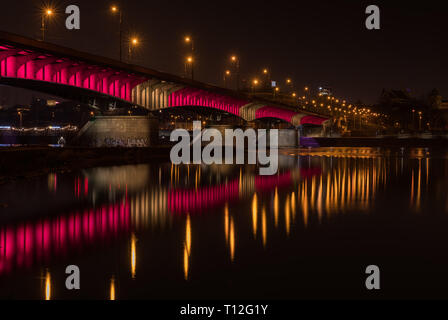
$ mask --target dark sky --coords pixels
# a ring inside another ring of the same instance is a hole
[[[346,0],[274,1],[219,0],[197,1],[160,0],[156,1],[129,0],[124,2],[126,28],[139,35],[144,42],[137,52],[136,62],[147,67],[181,75],[186,49],[182,41],[184,35],[190,34],[194,37],[197,56],[196,78],[201,81],[222,85],[222,75],[231,54],[236,52],[241,58],[241,72],[246,76],[252,78],[258,75],[265,66],[271,69],[273,78],[282,83],[290,76],[298,88],[307,85],[315,88],[321,85],[332,87],[336,96],[371,103],[375,102],[384,88],[409,89],[417,97],[437,87],[444,97],[448,99],[448,1],[407,1],[399,0],[377,1]],[[101,0],[53,0],[59,10],[58,18],[51,23],[47,36],[48,41],[91,53],[118,58],[118,25],[116,17],[110,15],[109,7],[115,1]],[[37,38],[40,34],[39,0],[0,0],[0,30]],[[75,4],[81,8],[81,31],[69,31],[65,29],[65,6]],[[365,8],[370,4],[377,4],[381,10],[381,31],[370,31],[365,28]]]

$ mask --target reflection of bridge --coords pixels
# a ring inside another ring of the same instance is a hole
[[[248,121],[264,118],[277,118],[291,123],[297,126],[305,124],[323,125],[327,118],[303,111],[297,112],[289,107],[253,100],[247,96],[232,91],[144,68],[119,62],[109,59],[79,52],[65,48],[6,33],[0,32],[0,77],[11,79],[19,79],[34,80],[86,89],[102,95],[108,95],[153,110],[182,106],[208,107],[215,108],[240,117]]]
[[[211,186],[200,185],[200,175],[191,170],[192,175],[199,176],[199,181],[191,181],[192,188],[181,187],[171,184],[171,188],[156,185],[142,185],[143,179],[132,186],[136,175],[142,175],[129,165],[130,174],[116,170],[102,179],[96,175],[90,176],[88,180],[77,177],[73,189],[75,197],[87,197],[106,189],[109,196],[117,193],[117,198],[109,204],[56,216],[7,224],[0,226],[0,276],[7,274],[17,268],[27,268],[56,256],[65,255],[73,249],[77,250],[112,241],[128,234],[134,229],[163,228],[169,225],[174,217],[171,213],[193,214],[203,209],[208,212],[222,213],[219,208],[226,208],[225,204],[235,202],[239,204],[247,199],[257,199],[257,195],[268,210],[265,212],[256,200],[252,202],[252,215],[254,234],[261,221],[262,233],[266,233],[266,221],[273,221],[277,227],[280,217],[284,214],[284,226],[288,233],[297,213],[302,215],[304,226],[308,224],[312,215],[320,219],[353,209],[358,213],[368,210],[378,190],[384,190],[388,177],[387,158],[365,157],[366,153],[360,152],[346,157],[342,156],[322,162],[322,167],[300,168],[282,173],[277,176],[256,176],[241,173],[239,177],[227,182],[220,182]],[[413,174],[412,190],[418,190],[411,195],[411,204],[420,203],[421,191],[421,161],[415,183]],[[49,184],[52,193],[59,190],[56,176],[50,175]],[[273,220],[259,219],[260,213],[263,217],[272,215]],[[229,238],[235,235],[230,231]],[[268,196],[262,197],[265,192]],[[192,186],[198,184],[197,188]]]

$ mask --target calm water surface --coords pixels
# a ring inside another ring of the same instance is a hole
[[[259,176],[255,166],[173,166],[169,163],[95,168],[77,172],[51,174],[43,177],[0,184],[0,298],[53,299],[204,299],[273,298],[448,298],[448,151],[427,149],[321,148],[281,150],[279,174],[275,176]],[[372,293],[365,290],[365,267],[372,263],[381,268],[381,291]],[[65,290],[65,267],[76,264],[81,269],[81,291]]]

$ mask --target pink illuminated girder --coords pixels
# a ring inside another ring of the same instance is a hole
[[[282,109],[277,107],[270,106],[266,106],[261,108],[256,111],[256,119],[265,118],[274,118],[281,119],[290,123],[292,119],[297,113],[293,111],[289,110]]]
[[[301,119],[301,124],[308,124],[321,125],[327,120],[329,120],[320,117],[314,116],[306,116]]]
[[[139,84],[148,80],[129,73],[108,68],[102,68],[98,66],[76,61],[62,57],[58,57],[29,50],[21,50],[8,45],[0,45],[0,77],[6,77],[45,81],[84,88],[117,97],[132,102],[132,90]],[[188,106],[198,106],[214,108],[239,116],[241,107],[250,103],[247,101],[194,88],[183,88],[170,94],[168,103],[169,107]],[[270,117],[281,119],[289,122],[298,113],[277,107],[266,106],[256,110],[256,119]],[[322,124],[326,119],[314,116],[306,116],[301,119],[301,124]]]
[[[106,69],[97,66],[75,61],[68,59],[35,52],[16,49],[10,46],[0,46],[0,77],[6,77],[45,81],[61,84],[75,86],[95,91],[117,97],[132,102],[132,89],[140,83],[146,80],[128,73],[108,68]]]
[[[183,88],[171,93],[169,97],[168,103],[169,107],[190,106],[196,106],[214,108],[239,116],[239,109],[250,102],[241,100],[226,96],[212,93],[204,90],[193,88]]]
[[[256,111],[256,119],[267,118],[274,118],[281,119],[287,122],[291,122],[293,117],[300,113],[272,106],[266,106],[261,108]],[[322,125],[327,119],[315,116],[303,116],[300,121],[301,124],[307,124]]]

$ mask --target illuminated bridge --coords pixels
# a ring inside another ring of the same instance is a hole
[[[91,93],[110,96],[122,101],[134,104],[149,110],[157,110],[175,107],[205,107],[217,109],[240,117],[247,121],[265,118],[277,118],[298,126],[306,124],[315,125],[324,125],[328,118],[304,111],[296,112],[289,107],[252,99],[245,95],[226,89],[137,66],[123,63],[107,58],[88,54],[62,47],[3,32],[0,32],[0,80],[17,80],[42,83],[48,85],[59,86],[59,92],[73,88],[81,88]]]

